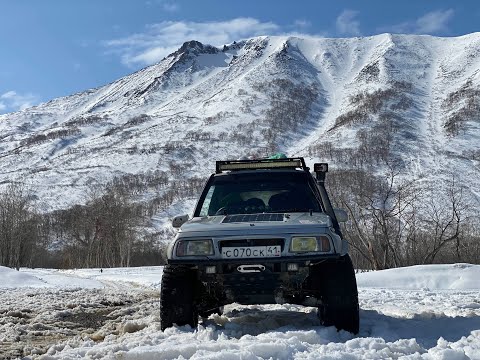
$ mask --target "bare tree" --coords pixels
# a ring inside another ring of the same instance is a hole
[[[89,199],[85,205],[76,205],[69,209],[59,212],[57,216],[56,233],[61,235],[63,242],[63,252],[65,259],[65,266],[96,267],[130,266],[133,245],[137,239],[137,227],[141,226],[142,218],[141,213],[136,205],[131,200],[129,194],[121,184],[111,184],[103,188],[91,188],[89,192]]]
[[[34,254],[34,249],[38,240],[38,220],[31,199],[23,187],[15,185],[10,185],[5,192],[0,194],[0,265],[16,268],[24,266],[31,261]]]
[[[364,171],[344,172],[339,176],[335,176],[333,180],[340,181],[335,188],[333,197],[338,199],[337,205],[346,208],[351,221],[344,226],[344,232],[348,237],[354,250],[374,269],[382,269],[405,265],[406,261],[405,256],[408,239],[412,238],[412,225],[415,219],[415,204],[416,196],[415,181],[399,180],[400,171],[398,165],[387,163],[387,175],[383,178],[377,177]]]
[[[427,249],[421,262],[424,264],[430,264],[434,262],[439,252],[449,245],[454,245],[458,254],[459,251],[462,226],[465,220],[465,213],[467,206],[464,197],[464,192],[463,188],[459,187],[454,177],[449,183],[446,195],[441,197],[437,196],[430,196],[423,223],[428,232],[426,245]]]

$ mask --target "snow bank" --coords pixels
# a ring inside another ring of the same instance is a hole
[[[55,269],[34,269],[22,268],[18,271],[4,267],[0,267],[0,288],[10,288],[39,287],[65,289],[99,289],[107,287],[122,288],[128,288],[141,287],[149,289],[159,289],[163,270],[162,266],[154,267],[112,268],[102,269],[98,268],[84,269],[61,270]]]
[[[96,280],[105,284],[112,285],[116,284],[122,286],[147,287],[145,288],[159,289],[163,272],[163,266],[152,266],[150,267],[113,268],[100,269],[100,268],[85,269],[65,270],[64,273],[73,276],[87,279]]]
[[[93,278],[86,278],[67,273],[69,272],[53,269],[33,269],[21,268],[20,271],[13,270],[5,267],[0,267],[0,289],[5,288],[46,288],[69,289],[100,289],[105,287],[104,283]]]
[[[415,290],[418,289],[441,290],[480,290],[480,265],[462,264],[436,265],[422,265],[378,271],[357,274],[357,283],[359,287],[378,288],[401,289]]]
[[[0,266],[0,288],[7,288],[30,287],[48,287],[48,284],[34,276],[23,273],[6,267]]]

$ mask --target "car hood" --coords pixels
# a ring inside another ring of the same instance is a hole
[[[306,231],[311,228],[326,227],[331,227],[332,223],[330,217],[324,213],[306,213],[267,214],[235,215],[225,215],[219,216],[197,217],[193,218],[181,226],[179,231],[179,235],[186,236],[190,233],[210,233],[213,235],[220,233],[236,234],[245,233],[256,233],[258,234],[268,232],[299,232],[300,228]]]

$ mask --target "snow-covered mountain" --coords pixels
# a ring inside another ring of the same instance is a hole
[[[85,201],[84,195],[89,185],[127,175],[134,179],[162,178],[161,184],[144,190],[157,193],[178,185],[177,179],[206,176],[214,170],[214,160],[266,155],[277,151],[314,160],[330,161],[332,168],[362,166],[380,171],[383,163],[395,160],[409,176],[425,174],[427,181],[436,182],[454,172],[478,200],[480,192],[480,32],[460,37],[442,38],[427,36],[384,34],[370,37],[341,39],[284,37],[257,37],[217,48],[191,40],[160,62],[102,87],[51,101],[23,111],[0,116],[0,185],[5,186],[13,182],[21,182],[34,191],[44,210],[63,208]]]

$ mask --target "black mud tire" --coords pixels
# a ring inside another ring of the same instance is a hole
[[[350,257],[346,255],[337,261],[329,261],[312,267],[310,278],[312,288],[320,293],[322,304],[318,308],[318,314],[321,324],[325,326],[334,326],[339,330],[345,330],[354,334],[358,334],[359,330],[359,316],[358,293],[354,269]]]
[[[216,308],[205,310],[204,310],[199,313],[202,318],[207,318],[211,315],[216,314],[221,316],[223,313],[223,307],[216,307]]]
[[[223,308],[224,302],[222,289],[214,286],[208,286],[208,284],[203,284],[199,282],[198,285],[198,292],[199,296],[198,309],[199,315],[203,318],[207,318],[213,314],[217,314],[221,316],[223,313]],[[214,285],[214,283],[210,283],[210,285]]]
[[[193,328],[197,327],[198,321],[198,312],[197,312],[195,295],[197,280],[195,271],[184,265],[166,265],[164,268],[161,285],[160,302],[160,322],[162,331],[176,324],[177,326],[189,325]]]

